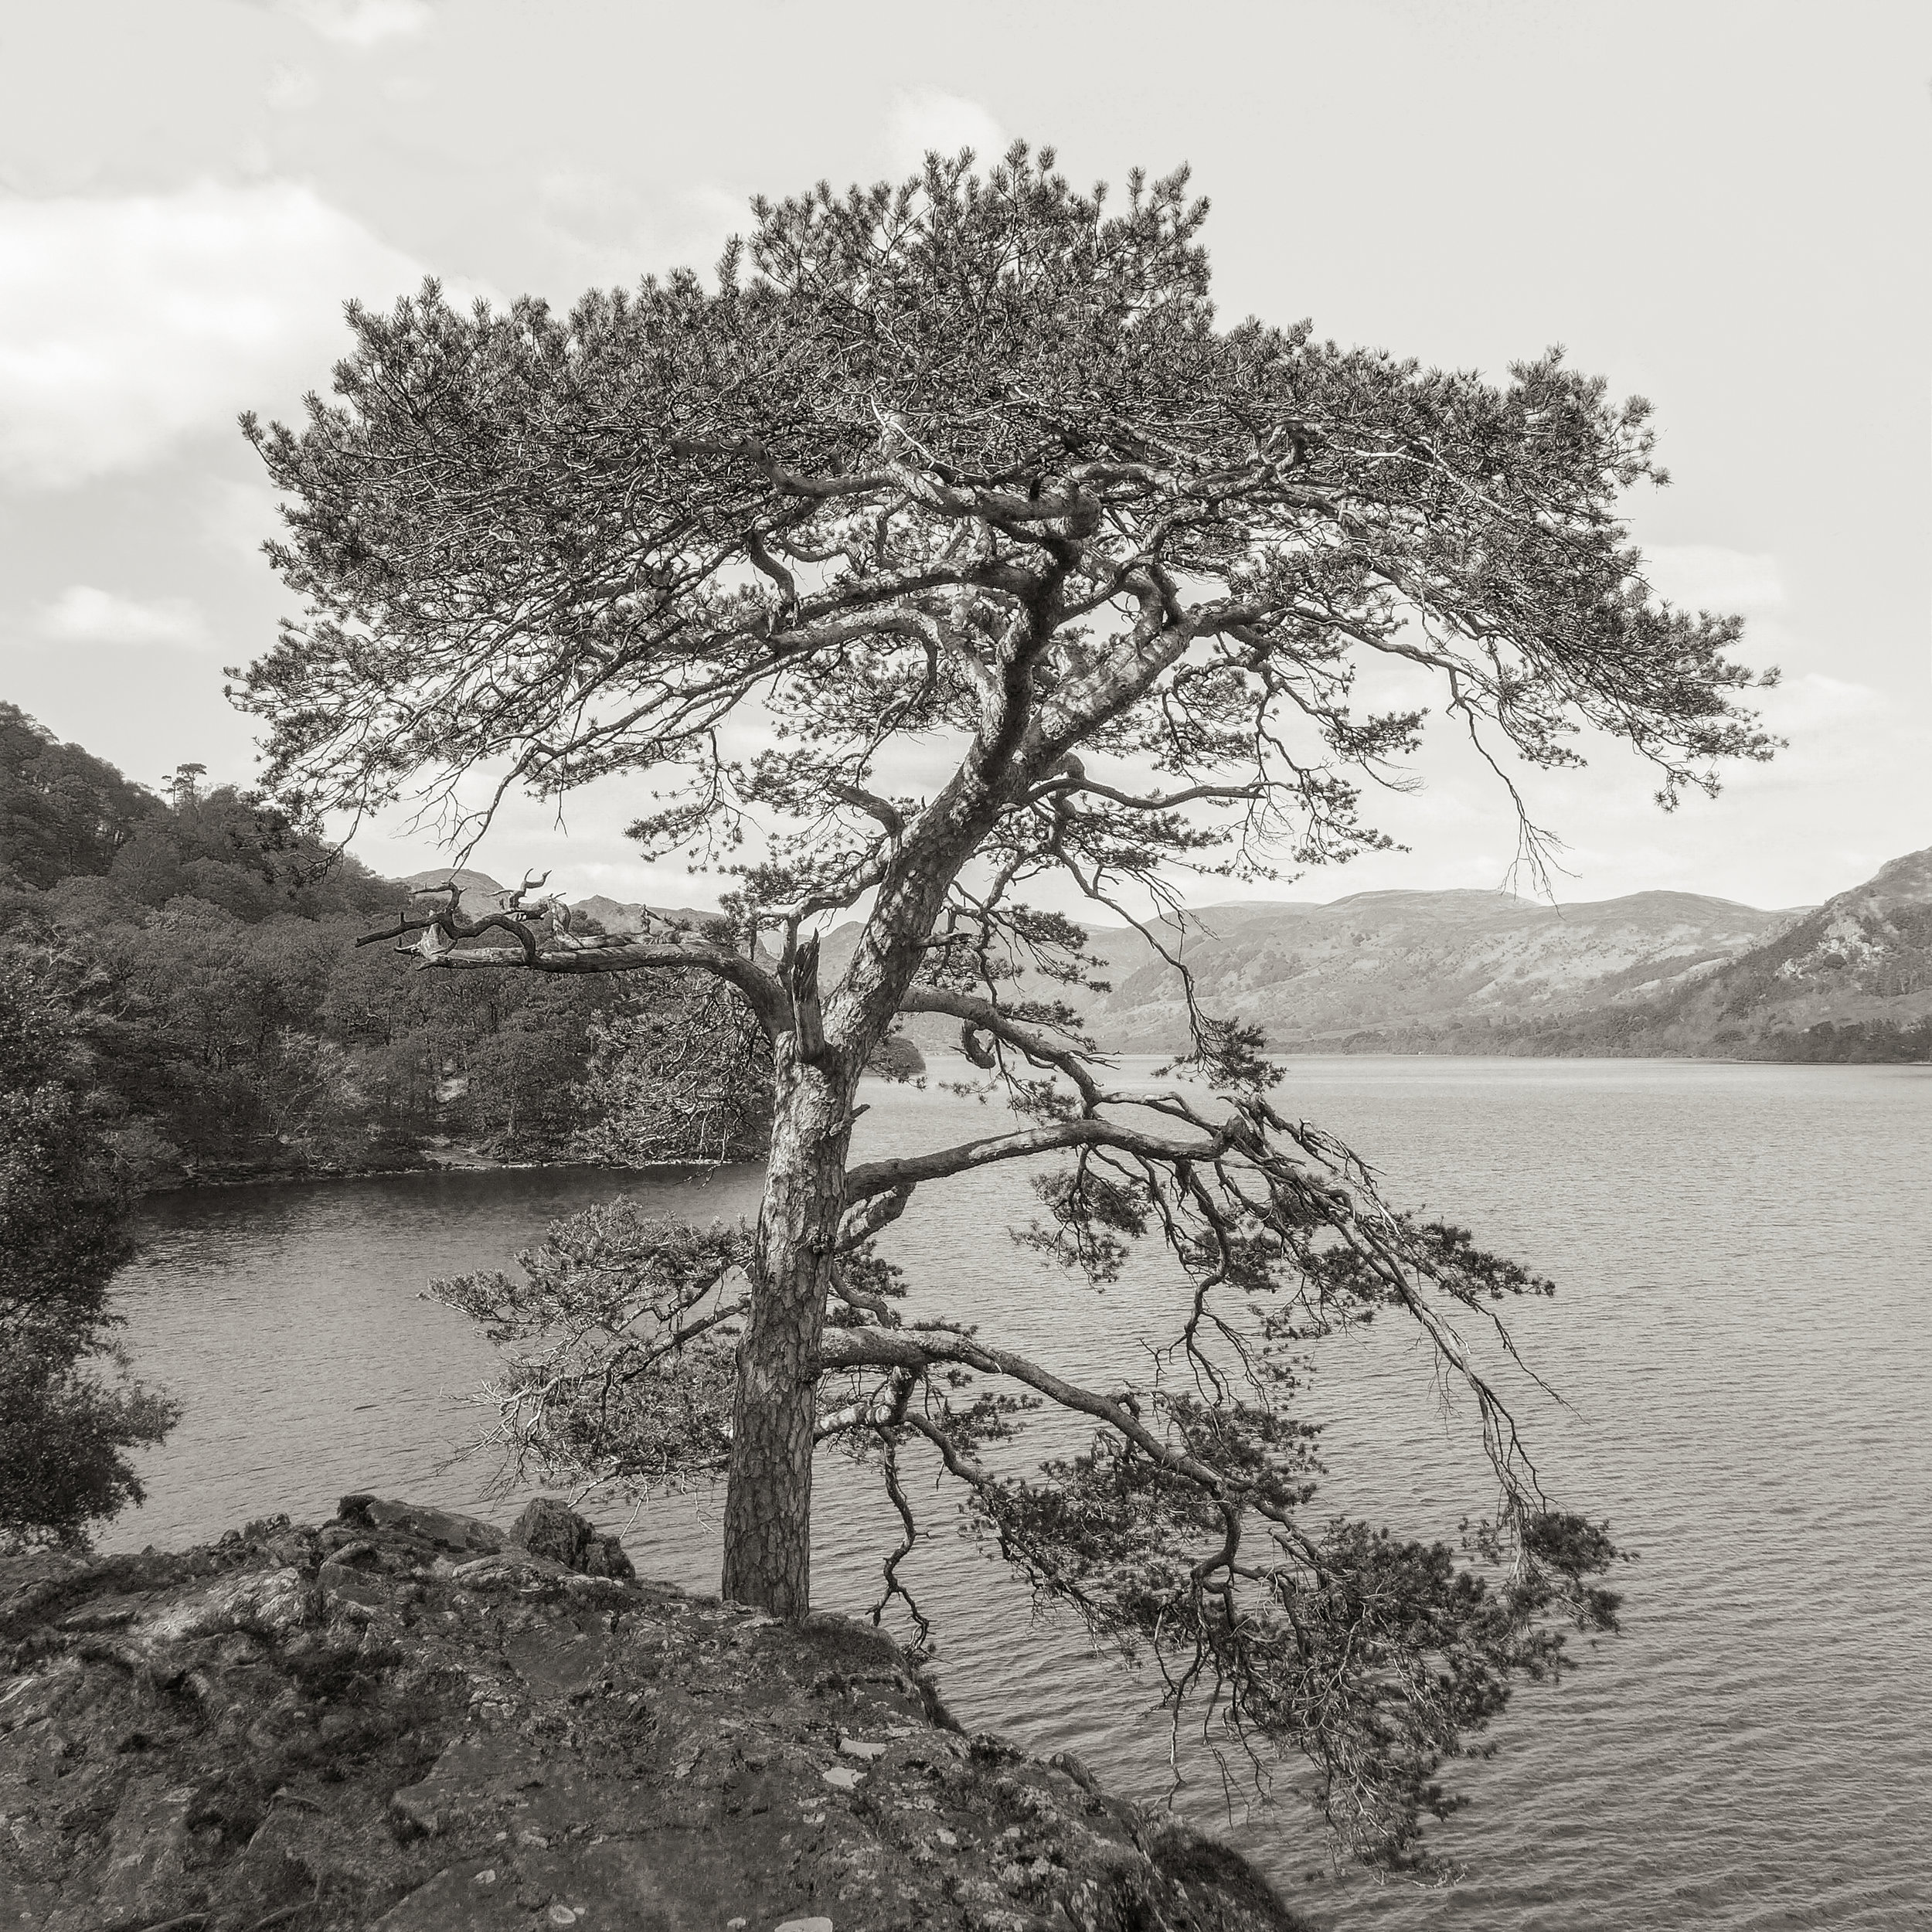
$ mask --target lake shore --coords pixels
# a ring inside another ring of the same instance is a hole
[[[212,1174],[190,1175],[148,1186],[142,1191],[146,1196],[170,1196],[254,1186],[341,1182],[447,1174],[543,1172],[638,1174],[699,1164],[668,1161],[621,1168],[600,1162],[567,1158],[506,1159],[468,1147],[431,1150],[421,1161],[409,1165],[379,1165],[278,1168],[267,1166]]]

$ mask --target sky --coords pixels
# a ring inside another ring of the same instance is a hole
[[[1660,589],[1747,618],[1744,656],[1784,674],[1764,709],[1789,749],[1666,816],[1647,767],[1614,745],[1596,746],[1585,770],[1522,777],[1533,815],[1566,841],[1556,896],[1573,903],[1665,887],[1780,907],[1815,903],[1932,839],[1932,9],[1920,5],[1518,4],[1516,0],[1270,0],[1270,5],[716,0],[704,8],[629,0],[0,0],[0,695],[151,786],[186,761],[238,783],[253,774],[253,724],[225,702],[223,672],[265,649],[290,603],[258,554],[275,502],[234,423],[240,410],[289,419],[346,345],[342,300],[386,303],[433,272],[460,295],[573,297],[682,264],[708,270],[755,194],[904,175],[927,149],[1052,144],[1077,182],[1187,164],[1214,210],[1206,233],[1223,318],[1311,318],[1318,335],[1497,376],[1550,344],[1653,404],[1672,485],[1627,505]],[[1515,847],[1507,794],[1446,733],[1421,758],[1422,789],[1381,801],[1378,821],[1406,847],[1261,890],[1323,900],[1371,889],[1501,886]],[[633,779],[501,817],[474,862],[505,878],[547,866],[566,895],[708,904],[722,882],[643,866],[621,835],[647,782]],[[392,876],[440,862],[433,838],[393,817],[357,835],[357,855]]]

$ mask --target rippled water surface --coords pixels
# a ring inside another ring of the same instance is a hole
[[[1451,1216],[1558,1278],[1559,1298],[1520,1311],[1520,1342],[1570,1405],[1526,1407],[1547,1482],[1641,1553],[1621,1577],[1628,1628],[1556,1689],[1526,1689],[1494,1734],[1498,1753],[1455,1774],[1474,1804],[1436,1835],[1467,1876],[1444,1892],[1333,1874],[1281,1767],[1272,1808],[1229,1824],[1212,1763],[1184,1749],[1179,1804],[1227,1828],[1317,1923],[1344,1928],[1893,1927],[1932,1921],[1932,1070],[1351,1058],[1289,1062],[1287,1107],[1342,1133],[1379,1166],[1391,1197]],[[475,1504],[485,1471],[440,1467],[474,1421],[452,1400],[488,1372],[492,1351],[463,1319],[419,1296],[430,1277],[508,1262],[554,1216],[621,1191],[687,1216],[736,1216],[756,1200],[755,1172],[702,1175],[507,1172],[207,1192],[150,1203],[146,1253],[122,1281],[141,1368],[188,1397],[187,1420],[146,1465],[150,1502],[114,1527],[111,1546],[183,1543],[271,1511],[316,1520],[352,1488]],[[1117,1789],[1158,1799],[1173,1782],[1154,1692],[1059,1628],[1029,1629],[1024,1595],[954,1536],[948,1500],[925,1498],[931,1533],[907,1568],[938,1621],[941,1686],[957,1715],[1042,1750],[1075,1749]],[[1069,1371],[1129,1372],[1170,1291],[1157,1268],[1139,1268],[1104,1298],[1036,1265],[1002,1231],[1031,1210],[1024,1177],[1002,1168],[931,1189],[889,1238],[916,1286]],[[1329,1502],[1413,1532],[1445,1533],[1486,1500],[1463,1413],[1443,1410],[1416,1349],[1392,1332],[1328,1349],[1308,1400],[1325,1423]],[[889,1528],[881,1505],[835,1460],[821,1473],[815,1595],[829,1607],[863,1608]],[[945,1143],[999,1122],[972,1100],[872,1084],[857,1154]],[[641,1569],[715,1589],[718,1534],[709,1512],[690,1499],[654,1505],[627,1533]]]

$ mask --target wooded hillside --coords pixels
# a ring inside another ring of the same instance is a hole
[[[635,1056],[689,1044],[694,1029],[652,1026],[682,995],[652,983],[416,974],[384,948],[354,943],[406,902],[407,883],[381,879],[267,801],[185,765],[158,794],[77,746],[60,743],[16,707],[0,703],[0,944],[67,962],[107,1112],[127,1162],[143,1183],[414,1165],[457,1145],[509,1160],[583,1157],[614,1162],[718,1154],[684,1116],[641,1116],[628,1101],[639,1077]],[[741,1124],[722,1151],[753,1151]]]

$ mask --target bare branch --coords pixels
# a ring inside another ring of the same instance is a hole
[[[1238,1119],[1195,1141],[1173,1141],[1094,1116],[993,1136],[929,1153],[895,1157],[854,1167],[847,1173],[846,1199],[854,1201],[998,1162],[1072,1148],[1107,1147],[1168,1164],[1213,1161],[1236,1143],[1243,1129]]]
[[[770,1036],[791,1028],[790,1002],[771,974],[750,959],[726,947],[702,942],[626,938],[590,951],[538,951],[534,942],[516,949],[477,947],[442,951],[427,959],[427,963],[442,970],[526,970],[549,974],[608,974],[648,969],[691,969],[709,973],[736,987]],[[478,931],[497,922],[486,920],[477,923]]]
[[[1075,1043],[1012,1016],[982,996],[951,988],[915,984],[901,995],[898,1011],[905,1014],[934,1013],[957,1019],[1012,1046],[1035,1065],[1063,1072],[1079,1090],[1083,1101],[1090,1111],[1100,1104],[1102,1092],[1090,1070],[1096,1059]]]

